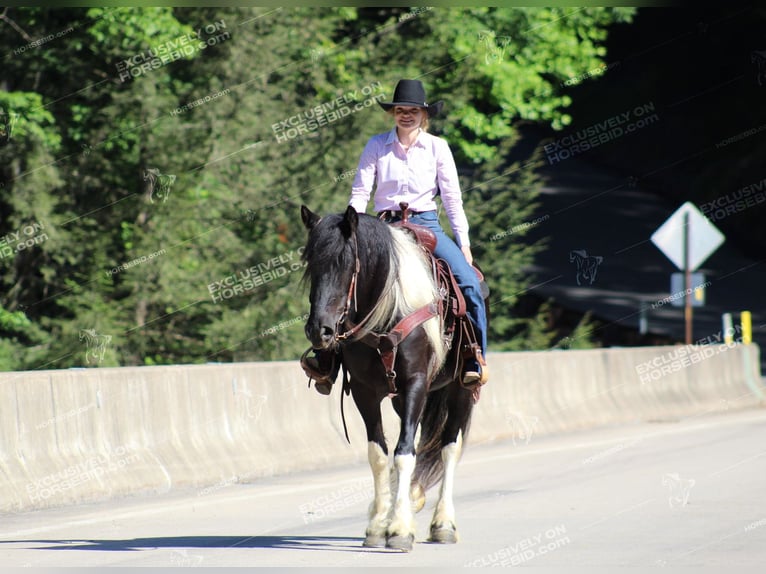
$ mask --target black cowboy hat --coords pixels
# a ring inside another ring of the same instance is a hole
[[[426,101],[426,97],[425,90],[422,83],[418,80],[401,79],[397,84],[395,88],[392,102],[378,102],[381,107],[387,111],[397,106],[419,107],[427,110],[429,118],[440,113],[444,103],[442,100],[429,105]]]

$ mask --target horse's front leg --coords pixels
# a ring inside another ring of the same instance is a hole
[[[368,442],[368,459],[373,474],[374,490],[374,499],[370,506],[369,513],[369,522],[365,534],[364,547],[384,547],[386,543],[386,536],[389,524],[389,518],[391,507],[390,472],[385,441],[380,442],[372,440]]]
[[[364,547],[384,547],[386,543],[386,535],[389,523],[389,518],[391,507],[390,470],[388,462],[388,452],[382,426],[382,421],[380,407],[380,400],[372,390],[360,384],[352,386],[352,395],[365,423],[368,441],[368,459],[373,476],[374,492],[374,498],[369,509],[369,521],[365,534]]]
[[[386,547],[409,552],[412,549],[416,531],[411,498],[411,483],[416,462],[415,447],[415,435],[422,415],[426,400],[427,387],[424,375],[418,375],[400,384],[404,391],[394,399],[394,405],[401,418],[400,436],[394,455],[394,469],[396,474],[394,500],[391,519],[388,529]]]

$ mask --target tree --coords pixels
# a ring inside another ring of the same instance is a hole
[[[0,124],[14,126],[0,151],[2,237],[39,226],[37,243],[0,259],[3,270],[0,324],[2,368],[151,364],[295,358],[306,345],[302,331],[307,305],[299,256],[306,236],[297,212],[301,202],[320,212],[343,210],[360,151],[369,135],[389,128],[375,100],[388,96],[400,77],[421,77],[433,95],[448,100],[447,115],[433,122],[433,132],[446,137],[457,157],[476,255],[492,287],[492,342],[499,348],[525,329],[509,312],[529,279],[522,274],[535,252],[515,242],[535,213],[535,159],[517,153],[518,122],[527,121],[566,125],[568,100],[557,88],[561,80],[596,66],[604,56],[601,44],[611,23],[630,20],[631,9],[171,8],[111,9],[18,8],[2,12],[0,50],[6,54],[0,89]],[[102,336],[97,361],[86,343]]]

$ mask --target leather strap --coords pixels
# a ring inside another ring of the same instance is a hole
[[[450,282],[451,288],[455,298],[454,303],[453,311],[456,317],[465,317],[467,310],[465,299],[458,285],[454,275],[446,262],[442,262],[446,270],[446,274]]]
[[[438,309],[436,303],[429,303],[401,320],[387,333],[380,334],[376,333],[368,333],[359,339],[363,343],[378,350],[384,367],[389,388],[389,396],[395,396],[397,392],[395,383],[396,375],[394,368],[398,346],[415,328],[432,317],[438,316]]]

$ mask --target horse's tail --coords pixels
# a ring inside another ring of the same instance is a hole
[[[420,437],[417,450],[416,465],[413,475],[413,486],[418,484],[424,493],[441,479],[444,471],[441,453],[443,446],[442,441],[448,414],[450,409],[450,401],[460,400],[454,395],[463,390],[458,383],[454,382],[429,393],[421,422]],[[471,411],[466,416],[462,439],[464,446],[470,427]],[[467,401],[468,408],[472,410],[473,402],[469,400]]]

